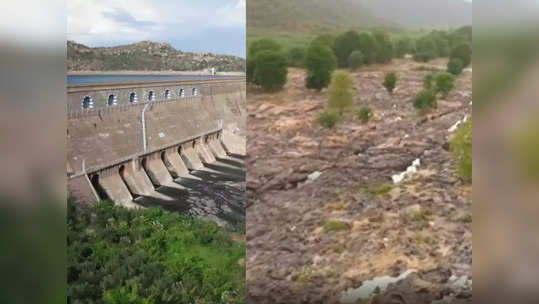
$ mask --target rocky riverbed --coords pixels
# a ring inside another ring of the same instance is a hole
[[[472,111],[472,73],[469,69],[459,76],[456,88],[443,100],[439,100],[437,110],[420,115],[411,103],[422,87],[423,77],[434,70],[443,70],[447,61],[440,59],[425,65],[401,58],[388,65],[363,68],[353,74],[356,86],[356,109],[367,104],[375,114],[369,123],[363,125],[354,113],[346,116],[332,130],[324,129],[316,121],[326,104],[328,94],[305,89],[305,70],[289,69],[287,85],[282,92],[269,94],[250,87],[248,92],[247,189],[247,294],[249,303],[339,303],[347,293],[380,276],[398,277],[409,270],[406,276],[365,299],[351,299],[359,303],[444,303],[471,302],[472,258],[471,207],[471,185],[461,183],[449,149],[449,139],[457,121],[470,118]],[[386,71],[396,71],[400,79],[393,94],[387,93],[381,84]],[[391,177],[408,169],[414,162],[419,165],[399,183],[395,185]]]

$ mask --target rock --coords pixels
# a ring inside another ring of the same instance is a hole
[[[316,171],[312,173],[307,176],[308,177],[308,181],[312,182],[319,178],[320,177],[322,173],[318,171]]]

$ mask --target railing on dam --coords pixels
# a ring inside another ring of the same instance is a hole
[[[230,153],[244,154],[244,143],[236,138],[228,129],[244,129],[246,116],[245,77],[232,79],[220,79],[160,81],[137,83],[111,83],[68,86],[67,171],[70,181],[85,184],[93,177],[98,176],[106,177],[109,170],[114,172],[114,181],[107,179],[111,184],[105,187],[118,183],[118,174],[122,173],[129,187],[143,187],[136,183],[147,179],[139,172],[141,162],[150,157],[148,161],[150,178],[157,179],[161,177],[161,182],[168,180],[167,173],[174,177],[187,170],[197,170],[203,163],[213,161],[223,148]],[[147,95],[146,100],[130,100],[134,92],[138,97]],[[92,106],[82,107],[89,100],[85,97],[91,97]],[[149,184],[145,182],[146,188],[135,190],[146,193]]]

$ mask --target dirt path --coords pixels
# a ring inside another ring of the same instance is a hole
[[[360,287],[366,280],[381,276],[397,276],[408,270],[417,270],[378,297],[379,303],[428,303],[443,298],[446,303],[471,301],[471,265],[472,261],[471,214],[471,187],[461,184],[448,148],[449,128],[465,116],[471,117],[471,72],[466,72],[459,77],[456,89],[444,100],[439,101],[438,109],[427,115],[419,115],[412,105],[412,100],[421,89],[426,66],[406,60],[396,60],[390,65],[362,70],[355,73],[358,106],[369,105],[374,112],[374,118],[367,124],[361,124],[355,115],[349,115],[332,130],[323,129],[315,122],[327,99],[326,93],[304,89],[305,71],[291,68],[286,89],[277,94],[264,94],[251,89],[248,93],[247,224],[247,291],[250,303],[338,303],[347,289]],[[384,71],[397,71],[400,81],[393,95],[388,94],[382,86]],[[393,186],[391,176],[403,171],[419,158],[421,163],[416,174]],[[445,66],[445,59],[430,63],[428,68]]]

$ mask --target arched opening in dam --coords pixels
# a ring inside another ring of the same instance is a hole
[[[130,103],[135,103],[139,100],[138,99],[136,92],[131,92],[129,96],[129,99]]]
[[[172,95],[170,90],[168,89],[166,89],[165,92],[165,99],[168,100],[172,98]]]
[[[89,96],[85,96],[83,99],[81,106],[82,106],[82,109],[92,109],[94,106],[93,97]]]
[[[179,91],[179,96],[180,98],[184,98],[185,96],[185,91],[182,87]]]
[[[90,180],[100,200],[106,200],[110,199],[107,194],[106,192],[101,185],[99,181],[99,175],[97,174],[95,174],[90,177]]]
[[[110,94],[108,98],[107,105],[110,106],[116,106],[118,103],[118,99],[116,95],[112,94]]]
[[[148,92],[148,97],[147,95],[148,101],[154,101],[155,99],[155,92],[152,90]]]

